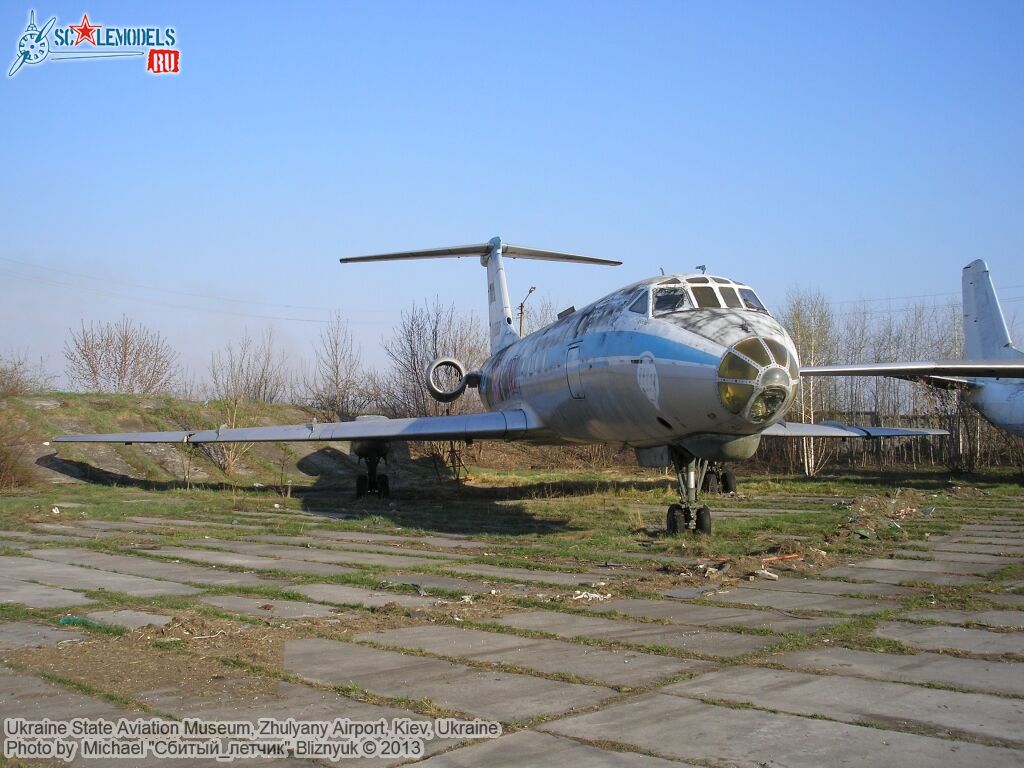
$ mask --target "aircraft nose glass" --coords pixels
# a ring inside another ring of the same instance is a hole
[[[778,340],[753,337],[737,343],[723,358],[719,368],[719,394],[724,407],[732,413],[742,416],[752,423],[759,424],[770,420],[779,414],[787,405],[794,391],[794,382],[799,370],[795,355],[791,352],[786,344]]]

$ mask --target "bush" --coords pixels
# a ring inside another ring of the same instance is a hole
[[[35,482],[36,478],[34,470],[28,459],[29,429],[16,423],[6,415],[0,413],[0,491],[30,486]]]
[[[6,356],[0,355],[0,396],[23,395],[46,390],[52,383],[52,378],[45,370],[41,362],[36,365],[30,363],[26,354],[10,354]]]

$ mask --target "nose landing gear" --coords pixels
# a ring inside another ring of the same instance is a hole
[[[697,506],[697,458],[682,449],[673,447],[671,449],[673,463],[676,473],[681,503],[669,505],[666,517],[666,529],[669,535],[676,535],[692,529],[695,533],[711,534],[711,510],[705,505]]]

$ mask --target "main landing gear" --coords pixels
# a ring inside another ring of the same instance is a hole
[[[381,498],[388,498],[390,494],[389,480],[386,474],[378,474],[377,470],[380,462],[380,457],[372,455],[366,457],[367,473],[357,477],[356,488],[356,499],[368,495],[377,495]]]
[[[681,503],[673,504],[667,509],[666,528],[669,535],[675,535],[692,529],[696,533],[711,534],[711,510],[705,505],[697,506],[696,500],[697,492],[697,458],[683,449],[672,447],[671,450],[673,462],[676,472]]]

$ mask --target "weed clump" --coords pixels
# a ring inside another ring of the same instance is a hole
[[[5,413],[0,412],[0,491],[28,487],[35,485],[36,477],[32,467],[27,458],[30,435],[28,427],[18,423]]]

